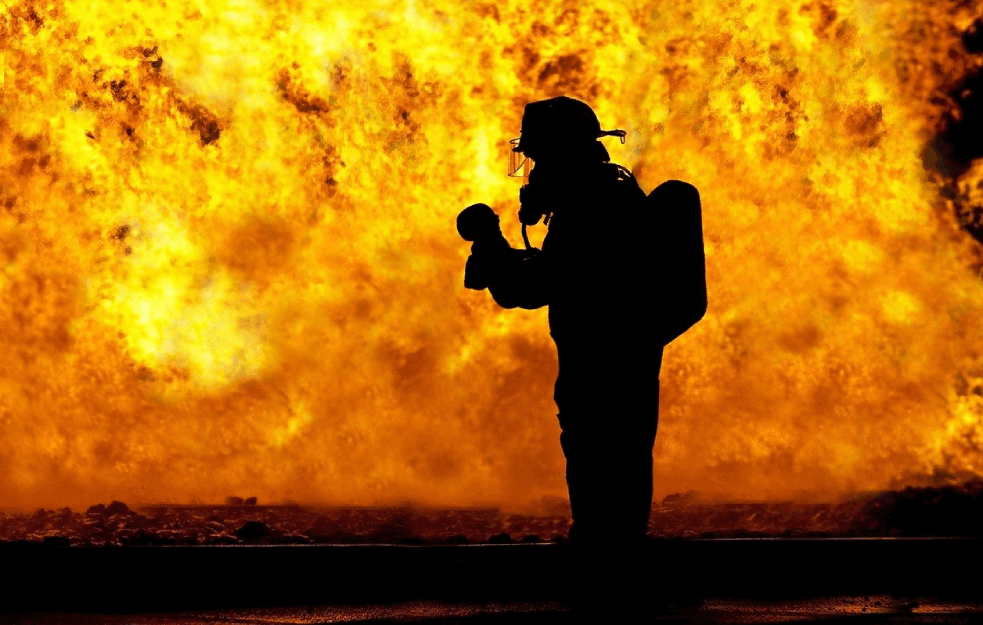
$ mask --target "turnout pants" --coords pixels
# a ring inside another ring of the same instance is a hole
[[[563,361],[557,383],[556,396],[561,430],[560,441],[566,460],[566,476],[573,519],[570,538],[572,544],[595,545],[605,541],[640,542],[645,538],[651,508],[653,489],[653,449],[658,423],[659,385],[656,371],[647,379],[637,373],[623,375],[610,371],[588,380],[564,379]]]

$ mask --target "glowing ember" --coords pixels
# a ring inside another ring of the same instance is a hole
[[[565,93],[591,103],[606,126],[630,129],[626,146],[611,145],[614,159],[634,169],[646,190],[671,177],[696,183],[703,197],[711,307],[705,321],[667,349],[656,475],[657,495],[693,489],[744,498],[821,496],[883,487],[907,475],[942,468],[980,473],[983,301],[974,244],[956,225],[923,156],[946,106],[937,96],[974,63],[958,37],[980,11],[979,2],[613,2],[345,2],[326,6],[297,2],[142,3],[5,0],[0,25],[4,94],[0,114],[0,505],[67,505],[102,500],[220,500],[227,492],[252,492],[267,500],[517,505],[565,493],[551,391],[556,368],[544,312],[499,311],[487,296],[461,287],[466,248],[454,232],[454,217],[463,206],[481,200],[498,208],[511,241],[518,242],[516,184],[504,176],[506,148],[526,102]],[[633,226],[599,214],[598,236],[613,237]]]

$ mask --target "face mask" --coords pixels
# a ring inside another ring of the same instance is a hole
[[[518,145],[520,139],[516,138],[509,141],[509,162],[508,177],[514,177],[528,179],[529,173],[534,163],[530,158],[523,154],[514,150]]]

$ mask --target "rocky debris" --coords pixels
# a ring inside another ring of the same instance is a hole
[[[511,535],[507,533],[498,533],[490,536],[486,542],[489,544],[511,544],[512,540]]]
[[[48,535],[43,538],[43,545],[46,547],[68,547],[71,543],[69,537],[61,535]]]
[[[121,501],[91,506],[82,513],[66,509],[7,512],[0,517],[0,542],[38,545],[111,546],[226,544],[465,544],[526,542],[565,542],[570,526],[570,515],[505,514],[493,509],[442,509],[424,508],[261,506],[155,506],[134,510]],[[918,536],[983,536],[983,481],[972,480],[957,484],[931,485],[865,494],[836,503],[734,503],[702,502],[690,495],[668,498],[654,505],[649,524],[649,536],[662,538],[695,537],[716,538],[777,536],[783,537]]]
[[[691,502],[696,494],[691,491],[686,493],[673,493],[663,498],[661,505],[665,507],[677,505],[683,505]]]
[[[341,530],[339,526],[335,521],[322,516],[316,519],[315,522],[306,528],[303,533],[313,538],[317,543],[328,539]]]
[[[290,534],[291,535],[286,535],[276,538],[275,541],[278,544],[310,544],[312,541],[307,536]]]
[[[419,536],[412,535],[401,538],[396,541],[399,544],[410,545],[414,545],[421,546],[427,544],[427,541],[423,537]]]
[[[124,515],[129,513],[130,511],[129,507],[125,503],[118,501],[113,500],[108,506],[106,506],[104,514],[108,516],[109,515]]]
[[[157,543],[157,533],[143,529],[137,529],[128,533],[121,541],[125,546],[149,546]]]
[[[238,539],[234,536],[224,533],[221,534],[211,535],[205,538],[202,544],[209,545],[217,545],[238,544]]]
[[[236,529],[235,534],[240,540],[249,541],[255,541],[264,539],[270,536],[272,532],[270,528],[265,522],[252,520],[246,522]]]
[[[445,538],[444,542],[448,544],[467,544],[470,542],[466,536],[462,534],[455,534]]]
[[[973,537],[983,536],[983,480],[974,480],[965,484],[936,487],[910,487],[897,491],[889,491],[870,497],[858,518],[858,526],[870,529],[879,529],[889,536],[927,536],[950,535]]]

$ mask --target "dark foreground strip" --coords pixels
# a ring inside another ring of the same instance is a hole
[[[0,589],[0,611],[146,611],[368,602],[379,603],[424,599],[461,601],[566,599],[583,573],[582,560],[569,546],[545,544],[409,546],[382,545],[238,546],[84,548],[8,545],[0,547],[0,562],[8,580]],[[975,597],[983,590],[983,539],[971,538],[897,539],[779,539],[671,540],[654,542],[642,551],[644,585],[670,595],[764,598],[878,594],[948,597]]]

